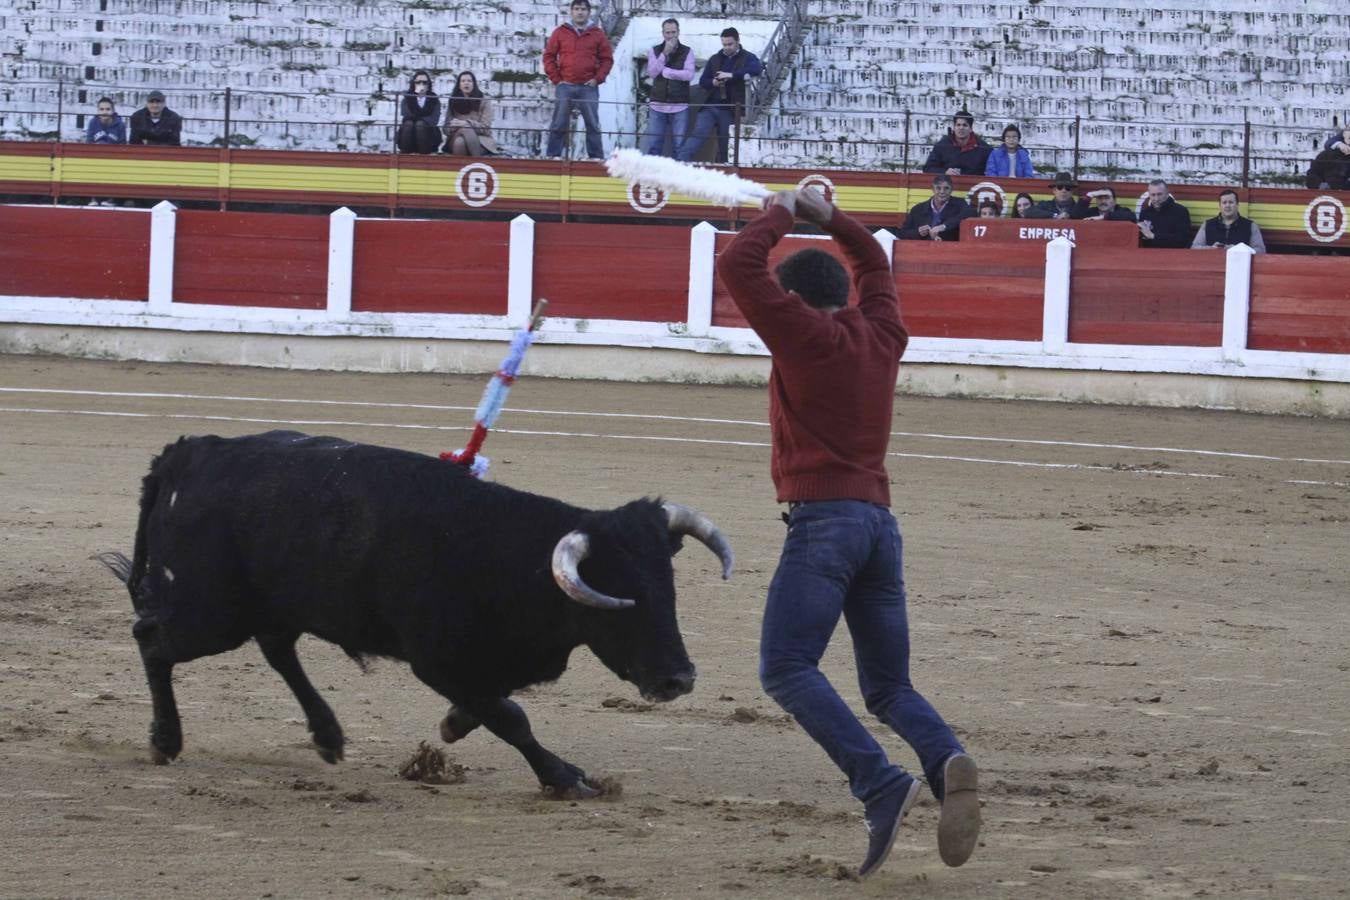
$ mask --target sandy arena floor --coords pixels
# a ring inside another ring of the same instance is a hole
[[[622,782],[618,798],[580,803],[546,800],[518,754],[481,731],[446,750],[465,780],[436,787],[400,780],[396,771],[423,740],[434,742],[445,702],[392,661],[363,674],[335,648],[307,638],[300,655],[348,733],[347,761],[330,768],[310,748],[298,705],[253,645],[176,669],[186,748],[174,765],[153,767],[147,751],[148,697],[124,589],[89,555],[131,546],[140,481],[152,454],[183,433],[241,434],[280,426],[434,453],[461,445],[484,381],[475,377],[334,374],[0,357],[0,897],[758,897],[1111,898],[1251,895],[1305,898],[1350,894],[1350,768],[1350,422],[1215,413],[899,398],[890,464],[906,548],[916,683],[955,726],[983,767],[986,829],[976,856],[963,869],[945,869],[935,851],[936,805],[925,791],[884,870],[864,885],[854,879],[865,841],[860,812],[831,763],[760,691],[755,675],[760,609],[784,534],[770,487],[764,390],[522,380],[487,447],[495,480],[598,508],[657,493],[708,512],[730,536],[739,561],[729,584],[717,579],[715,558],[694,545],[676,560],[681,619],[700,678],[693,695],[653,709],[582,650],[562,680],[519,696],[542,742],[596,775]],[[846,698],[862,709],[842,628],[825,663]],[[868,719],[902,765],[915,762],[907,746]]]

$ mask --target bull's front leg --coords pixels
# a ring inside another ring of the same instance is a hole
[[[544,788],[564,799],[585,799],[598,796],[600,792],[597,786],[587,780],[585,772],[540,745],[533,735],[527,716],[517,704],[507,698],[486,698],[481,700],[466,702],[452,708],[452,713],[464,714],[464,710],[496,736],[515,747],[526,759]]]

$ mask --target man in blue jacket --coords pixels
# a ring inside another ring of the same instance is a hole
[[[115,110],[113,100],[106,96],[99,99],[96,106],[97,114],[90,118],[86,132],[86,142],[100,144],[125,144],[127,140],[127,129],[126,122]]]
[[[715,129],[717,138],[716,162],[725,164],[728,160],[729,132],[738,110],[744,110],[746,95],[746,79],[759,76],[764,69],[760,59],[741,46],[737,29],[729,27],[721,32],[722,51],[712,56],[705,65],[698,84],[707,92],[693,130],[676,153],[676,158],[683,161],[691,160]]]

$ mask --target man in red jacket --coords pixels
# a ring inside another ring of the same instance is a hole
[[[766,693],[787,710],[848,777],[852,794],[863,803],[870,841],[858,875],[866,878],[885,861],[906,812],[916,800],[920,782],[894,763],[821,673],[818,664],[842,613],[849,628],[865,706],[914,748],[931,788],[942,805],[938,829],[939,852],[947,865],[961,866],[973,852],[980,826],[976,766],[945,721],[911,684],[908,669],[910,653],[899,528],[890,510],[889,481],[885,465],[899,363],[907,342],[890,265],[879,244],[866,229],[811,188],[778,193],[730,245],[719,261],[718,272],[741,312],[772,354],[769,414],[772,433],[771,470],[779,501],[789,503],[787,538],[768,595],[762,629],[759,677]],[[844,267],[831,255],[815,248],[799,251],[776,267],[777,284],[767,269],[768,252],[791,230],[795,216],[818,225],[834,238],[850,262],[860,303],[848,307],[849,279]]]
[[[580,112],[585,126],[587,154],[592,160],[604,157],[598,113],[598,86],[605,80],[613,65],[612,48],[602,28],[591,20],[591,0],[573,0],[570,6],[570,21],[558,27],[548,39],[543,56],[544,70],[555,87],[555,106],[549,128],[547,156],[560,157],[573,105]]]

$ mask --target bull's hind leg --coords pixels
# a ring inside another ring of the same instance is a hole
[[[543,747],[534,737],[526,714],[517,704],[507,698],[487,698],[480,701],[468,701],[461,705],[496,736],[515,747],[526,759],[544,788],[565,799],[584,799],[598,796],[599,790],[587,781],[584,771]]]
[[[163,766],[178,756],[182,748],[182,737],[181,724],[172,684],[172,671],[174,663],[166,660],[158,654],[153,635],[154,626],[146,624],[145,620],[139,620],[133,628],[133,634],[137,640],[146,674],[152,702],[153,716],[149,731],[152,758],[155,764]]]
[[[322,759],[332,764],[343,758],[344,735],[334,713],[310,682],[300,663],[295,651],[298,634],[258,634],[257,641],[268,663],[281,675],[296,697],[304,711],[316,750]]]

